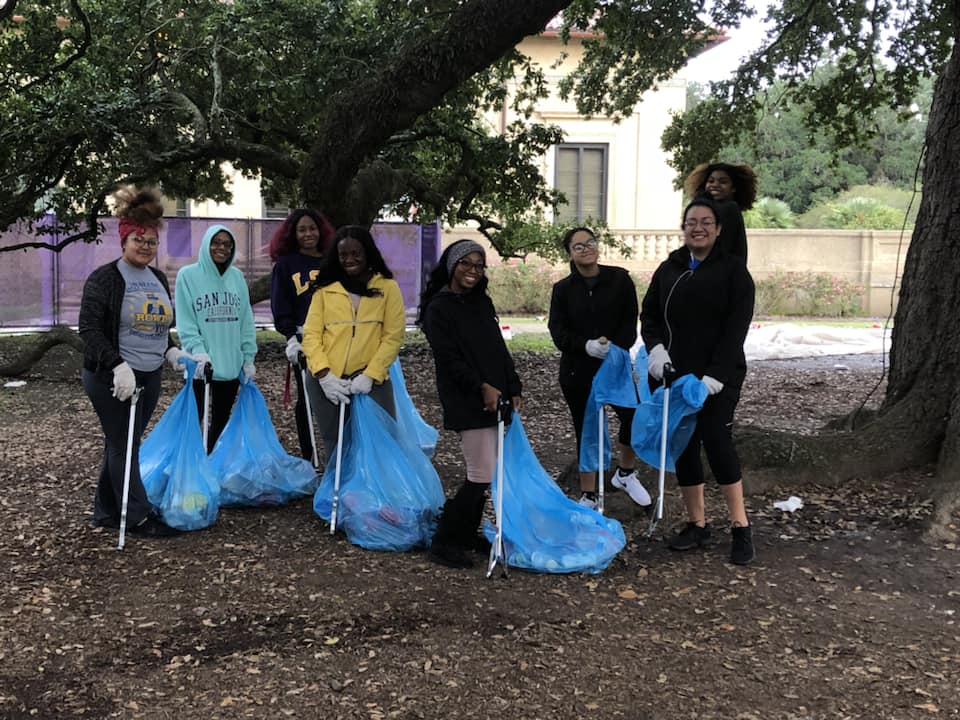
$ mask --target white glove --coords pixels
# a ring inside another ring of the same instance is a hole
[[[194,375],[194,379],[202,380],[204,376],[205,367],[211,364],[211,359],[209,355],[205,353],[197,353],[191,357],[197,364]]]
[[[112,393],[115,398],[122,402],[127,401],[134,393],[136,386],[136,378],[132,369],[125,361],[113,368],[113,384]]]
[[[590,356],[601,360],[605,358],[609,350],[609,343],[602,342],[598,339],[589,339],[585,345],[585,351]]]
[[[251,362],[252,363],[246,363],[242,366],[243,376],[243,382],[246,383],[250,382],[255,377],[256,371],[255,365]]]
[[[334,404],[349,404],[349,399],[351,383],[338,377],[330,371],[325,376],[318,378],[318,382],[324,394],[329,401]]]
[[[353,378],[350,384],[350,390],[352,394],[369,394],[373,387],[374,382],[372,378],[364,374],[360,374]]]
[[[662,344],[658,344],[649,351],[647,365],[649,374],[658,381],[663,379],[663,370],[665,365],[671,362],[670,356]]]
[[[184,358],[189,358],[189,355],[176,346],[172,346],[165,352],[165,359],[174,371],[180,371],[183,369],[180,365],[180,360]]]
[[[724,384],[718,380],[705,374],[702,378],[702,382],[706,385],[709,395],[716,395],[724,388]]]
[[[301,344],[298,340],[295,334],[288,339],[286,346],[285,353],[288,359],[289,363],[295,366],[299,366],[299,355],[302,350]]]

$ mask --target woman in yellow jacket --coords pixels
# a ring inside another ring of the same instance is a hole
[[[339,404],[347,405],[351,394],[368,394],[391,415],[395,415],[393,393],[388,372],[399,351],[405,328],[405,311],[400,289],[367,228],[353,225],[339,228],[333,239],[333,248],[327,255],[313,284],[315,288],[304,326],[302,347],[313,379],[306,385],[328,464],[337,443]]]

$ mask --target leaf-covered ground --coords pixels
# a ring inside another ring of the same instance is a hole
[[[307,500],[272,510],[222,510],[215,527],[171,540],[129,539],[126,551],[117,552],[115,533],[90,528],[91,508],[101,442],[99,426],[79,385],[75,354],[62,347],[50,353],[23,387],[0,389],[0,429],[3,433],[0,508],[0,717],[5,718],[656,718],[915,718],[960,716],[960,554],[955,546],[923,544],[919,535],[930,508],[924,471],[839,487],[787,487],[748,498],[759,552],[757,563],[744,569],[727,564],[728,535],[703,552],[672,554],[659,537],[645,539],[646,520],[621,494],[608,496],[608,511],[623,522],[630,544],[603,574],[562,576],[515,573],[485,580],[482,557],[472,571],[454,571],[432,565],[421,552],[398,555],[365,551],[329,534]],[[881,377],[877,357],[753,363],[738,418],[742,424],[807,432],[860,404]],[[526,386],[525,424],[543,466],[557,478],[573,456],[572,430],[556,385],[556,357],[526,355],[516,358]],[[284,444],[293,448],[292,411],[282,410],[283,358],[279,346],[261,350],[258,377]],[[402,356],[411,393],[429,422],[439,425],[431,360],[415,347]],[[449,491],[463,474],[455,437],[443,432],[434,461]],[[800,495],[805,507],[792,515],[772,509],[772,501]],[[715,525],[724,526],[719,495],[710,487],[707,513]],[[680,521],[678,493],[668,490],[666,527]],[[164,402],[170,399],[178,382],[171,372],[165,379]]]

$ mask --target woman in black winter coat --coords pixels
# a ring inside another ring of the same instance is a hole
[[[556,283],[552,290],[548,327],[555,345],[561,352],[559,379],[561,389],[570,411],[575,431],[578,458],[585,417],[585,413],[594,378],[608,352],[611,343],[629,351],[637,339],[638,306],[635,286],[628,272],[622,268],[598,264],[599,252],[597,239],[589,228],[577,227],[566,232],[563,239],[564,248],[570,258],[570,274]],[[635,470],[637,458],[631,447],[631,431],[634,409],[614,406],[619,422],[618,470],[610,480],[614,487],[626,490],[634,502],[643,507],[651,504],[650,496],[637,477]],[[592,509],[596,508],[597,473],[580,472],[581,504]]]
[[[746,370],[743,346],[753,313],[754,285],[743,260],[724,251],[717,239],[720,231],[719,212],[711,200],[699,197],[686,206],[683,217],[684,247],[675,250],[655,271],[641,308],[641,334],[648,352],[648,372],[655,381],[663,380],[664,366],[669,363],[678,375],[693,374],[705,383],[710,393],[697,417],[697,425],[689,444],[676,462],[676,472],[688,518],[687,525],[668,542],[672,550],[689,550],[709,543],[712,531],[705,521],[704,482],[700,453],[702,446],[725,499],[732,527],[731,563],[747,564],[755,558],[752,533],[745,511],[739,459],[732,438],[732,424]]]
[[[447,500],[431,545],[430,556],[435,562],[452,567],[471,567],[473,563],[466,551],[490,549],[477,534],[486,500],[486,490],[492,480],[496,464],[498,405],[501,398],[509,399],[515,411],[521,410],[521,382],[505,344],[493,304],[487,292],[485,252],[482,246],[470,240],[458,240],[443,252],[421,298],[420,323],[433,351],[438,392],[443,411],[444,428],[459,432],[467,474],[466,481],[454,496]]]

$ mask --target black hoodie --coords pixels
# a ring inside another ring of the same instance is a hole
[[[754,300],[754,284],[743,260],[725,252],[717,245],[695,270],[689,270],[690,251],[686,246],[673,251],[655,272],[641,306],[641,336],[648,351],[660,343],[668,350],[672,364],[680,375],[691,373],[699,377],[708,375],[729,386],[739,388],[745,376],[746,364],[743,347],[753,314]]]

